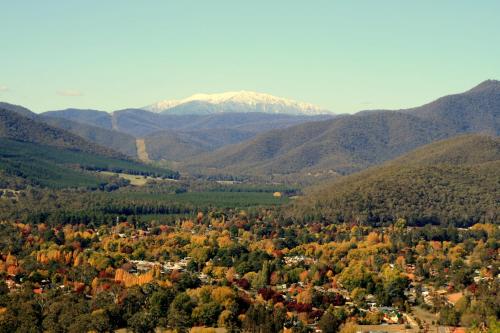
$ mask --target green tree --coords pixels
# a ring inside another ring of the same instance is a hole
[[[215,302],[209,302],[197,306],[193,311],[192,316],[193,320],[195,324],[200,324],[206,326],[213,326],[217,324],[217,320],[219,316],[222,311],[222,306]]]
[[[128,320],[127,325],[132,329],[134,333],[145,333],[154,332],[155,324],[151,314],[145,311],[140,311],[131,316]]]
[[[450,326],[457,326],[459,323],[460,318],[459,313],[452,307],[450,306],[446,306],[442,308],[441,309],[439,313],[439,323],[443,325]]]
[[[174,292],[170,289],[162,288],[152,293],[148,301],[149,305],[149,311],[152,316],[153,320],[157,322],[158,325],[165,326],[168,313],[169,307],[175,296]]]
[[[178,294],[172,302],[169,309],[168,314],[168,321],[169,325],[181,331],[185,331],[188,328],[192,326],[191,314],[195,306],[195,304],[191,298],[187,294],[183,292]]]
[[[346,315],[344,311],[340,309],[335,309],[331,307],[327,311],[326,310],[320,319],[319,326],[324,333],[336,333],[346,317]]]

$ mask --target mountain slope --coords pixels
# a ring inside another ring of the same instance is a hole
[[[492,80],[487,80],[475,87],[463,93],[442,97],[435,101],[417,108],[402,111],[437,123],[446,124],[460,132],[483,132],[495,135],[500,135],[500,81]]]
[[[30,118],[35,118],[38,116],[30,110],[22,106],[18,105],[16,105],[4,102],[0,102],[0,109],[8,110],[13,111],[25,117]]]
[[[283,114],[249,113],[223,113],[203,115],[192,115],[160,114],[138,109],[128,109],[113,112],[113,116],[115,125],[115,129],[138,137],[146,136],[159,131],[188,131],[230,129],[236,129],[258,133],[277,128],[283,128],[310,121],[328,119],[332,118],[332,115],[312,116],[298,116]]]
[[[413,116],[394,112],[382,112],[371,114],[339,117],[333,120],[320,122],[308,123],[281,130],[272,131],[259,136],[253,140],[237,145],[224,148],[210,155],[205,155],[189,164],[188,168],[223,168],[224,172],[248,175],[262,174],[267,175],[278,175],[289,174],[314,170],[344,174],[353,172],[395,157],[420,145],[427,143],[429,139],[437,139],[445,137],[440,128],[432,123]]]
[[[49,111],[42,113],[42,115],[54,118],[59,118],[66,119],[94,126],[101,127],[107,129],[112,129],[112,123],[111,116],[108,112],[88,109],[64,109],[66,110]]]
[[[109,148],[113,150],[124,154],[131,157],[136,157],[137,153],[135,143],[135,138],[126,134],[91,125],[91,121],[85,122],[75,121],[65,118],[64,115],[70,114],[76,119],[84,117],[88,110],[82,113],[75,109],[70,109],[59,112],[49,112],[42,115],[37,115],[28,109],[21,106],[0,102],[0,109],[8,110],[29,118],[35,121],[42,122],[54,127],[61,129],[83,138],[100,146]],[[90,111],[91,115],[94,112]]]
[[[173,178],[178,177],[177,173],[167,169],[153,167],[130,160],[118,158],[53,146],[13,140],[0,137],[0,188],[23,188],[28,185],[54,188],[71,187],[82,187],[101,188],[107,184],[119,181],[108,176],[103,176],[95,171],[120,172],[141,175],[151,175],[160,177]]]
[[[167,169],[153,167],[131,160],[124,155],[89,142],[80,137],[61,129],[48,125],[40,117],[28,118],[9,110],[0,110],[0,183],[7,188],[21,188],[28,185],[54,187],[91,187],[96,188],[109,182],[109,178],[98,175],[94,171],[106,171],[167,177],[178,177],[177,173]]]
[[[134,158],[137,157],[136,141],[135,137],[124,133],[87,124],[56,117],[43,116],[39,119],[52,126],[63,129],[101,146],[106,147]]]
[[[239,91],[235,92],[228,92],[216,94],[197,94],[181,100],[165,100],[143,108],[149,111],[166,113],[171,114],[203,114],[226,113],[242,113],[253,112],[277,114],[310,115],[315,115],[324,114],[329,112],[309,103],[299,102],[267,94],[248,91]]]
[[[307,116],[297,116],[285,114],[245,113],[222,113],[203,115],[182,115],[160,114],[138,109],[128,109],[116,111],[110,114],[101,111],[69,109],[68,110],[47,112],[42,114],[43,118],[52,125],[66,129],[91,141],[124,153],[130,156],[136,157],[136,151],[132,136],[145,139],[147,153],[152,160],[165,160],[180,161],[228,145],[242,142],[268,130],[280,128],[284,128],[309,121],[331,119],[333,115]]]
[[[154,133],[145,137],[145,143],[149,157],[154,160],[159,160],[180,161],[191,158],[205,152],[212,151],[225,145],[239,143],[253,137],[256,133],[248,131],[231,129],[220,129],[216,130],[208,129],[210,130],[186,131],[162,131]]]
[[[75,150],[107,156],[121,158],[125,158],[123,155],[112,150],[89,142],[78,136],[59,128],[51,126],[41,121],[34,119],[25,117],[13,111],[0,109],[0,137],[21,141],[29,142],[46,145]]]
[[[376,223],[393,222],[398,218],[405,218],[411,225],[429,223],[450,223],[461,226],[469,225],[478,222],[497,222],[500,217],[500,138],[477,135],[467,135],[437,142],[420,148],[406,155],[378,167],[374,167],[352,175],[341,178],[327,185],[316,188],[290,208],[290,216],[297,219],[312,220],[325,220],[333,223],[346,222],[357,222]]]
[[[417,147],[434,141],[466,133],[481,132],[497,135],[500,133],[500,81],[488,81],[473,89],[462,94],[447,96],[424,106],[407,110],[362,112],[349,116],[340,116],[328,121],[302,124],[282,130],[277,130],[265,133],[248,142],[223,148],[211,154],[204,155],[197,159],[185,164],[186,169],[197,172],[205,172],[251,176],[258,174],[278,176],[299,173],[309,173],[318,175],[351,173],[396,157]]]

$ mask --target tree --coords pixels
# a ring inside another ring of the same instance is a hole
[[[89,327],[93,330],[99,333],[102,333],[111,331],[113,327],[112,326],[107,311],[103,310],[102,308],[91,313],[92,314],[88,317],[89,321]]]
[[[168,313],[168,322],[171,327],[184,331],[188,328],[192,326],[191,315],[195,305],[191,298],[185,292],[177,294],[177,295],[171,304]]]
[[[280,332],[283,328],[285,321],[285,317],[281,309],[277,309],[274,311],[261,304],[253,304],[247,311],[244,318],[243,323],[243,328],[245,332],[255,333]]]
[[[342,284],[346,288],[351,291],[357,287],[362,288],[367,288],[373,280],[372,273],[368,271],[366,267],[363,263],[359,262],[353,263],[351,262],[349,266],[343,270],[339,277],[339,280]]]
[[[270,273],[269,263],[268,261],[264,261],[262,265],[262,269],[261,270],[254,281],[254,288],[258,289],[263,288],[264,288],[268,285],[269,281]]]
[[[149,310],[153,320],[160,325],[166,325],[166,318],[168,313],[169,307],[175,296],[174,292],[170,289],[166,289],[162,288],[157,291],[153,292],[148,301],[149,305]]]
[[[357,326],[352,322],[348,322],[342,326],[340,330],[340,333],[355,333],[359,330],[357,330]]]
[[[145,333],[154,332],[155,326],[155,322],[152,317],[150,313],[145,311],[141,311],[136,313],[129,318],[127,322],[128,326],[132,329],[134,333]]]
[[[134,286],[127,289],[127,293],[125,299],[124,297],[122,308],[123,318],[126,322],[130,318],[135,314],[140,311],[146,300],[146,297],[139,286]]]
[[[327,311],[326,310],[320,319],[319,326],[324,333],[336,333],[345,318],[345,313],[336,309],[330,307]]]
[[[7,311],[1,314],[0,315],[0,332],[15,332],[15,331],[18,326],[17,319],[16,321],[16,316],[11,311]]]
[[[217,324],[217,320],[219,316],[222,311],[221,305],[217,303],[212,301],[207,303],[201,304],[195,308],[192,313],[192,317],[195,324],[200,324],[206,326],[212,326]]]
[[[460,320],[458,312],[454,310],[454,308],[450,306],[446,306],[442,308],[441,309],[439,315],[439,323],[443,325],[450,326],[456,326],[459,324],[459,320]]]

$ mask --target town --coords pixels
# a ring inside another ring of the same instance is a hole
[[[18,325],[29,318],[15,317],[17,306],[28,307],[31,315],[36,316],[37,311],[48,312],[40,325],[46,329],[65,325],[64,319],[72,310],[65,307],[50,315],[51,311],[70,299],[78,301],[85,310],[67,323],[73,331],[78,327],[104,332],[125,325],[139,332],[154,329],[167,332],[171,330],[183,331],[191,327],[193,332],[236,331],[241,328],[250,332],[281,330],[285,332],[335,332],[341,327],[343,332],[431,332],[437,328],[445,332],[461,332],[460,324],[472,325],[476,322],[492,320],[500,279],[498,264],[498,227],[490,224],[477,224],[468,228],[405,227],[404,221],[382,228],[353,225],[289,225],[271,211],[264,209],[250,216],[245,210],[235,214],[199,213],[192,219],[180,219],[167,224],[144,223],[120,221],[111,227],[104,225],[93,228],[80,224],[51,226],[6,222],[0,223],[1,249],[0,271],[3,281],[1,313],[10,313]]]

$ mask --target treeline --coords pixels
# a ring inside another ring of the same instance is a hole
[[[178,203],[169,201],[141,199],[127,199],[120,196],[113,196],[105,192],[90,192],[86,190],[54,190],[33,189],[21,192],[19,200],[0,200],[0,219],[22,220],[32,224],[46,223],[53,226],[68,224],[101,225],[109,225],[117,221],[126,221],[129,217],[133,216],[139,219],[144,215],[161,215],[194,214],[198,211],[195,206],[188,203]]]

